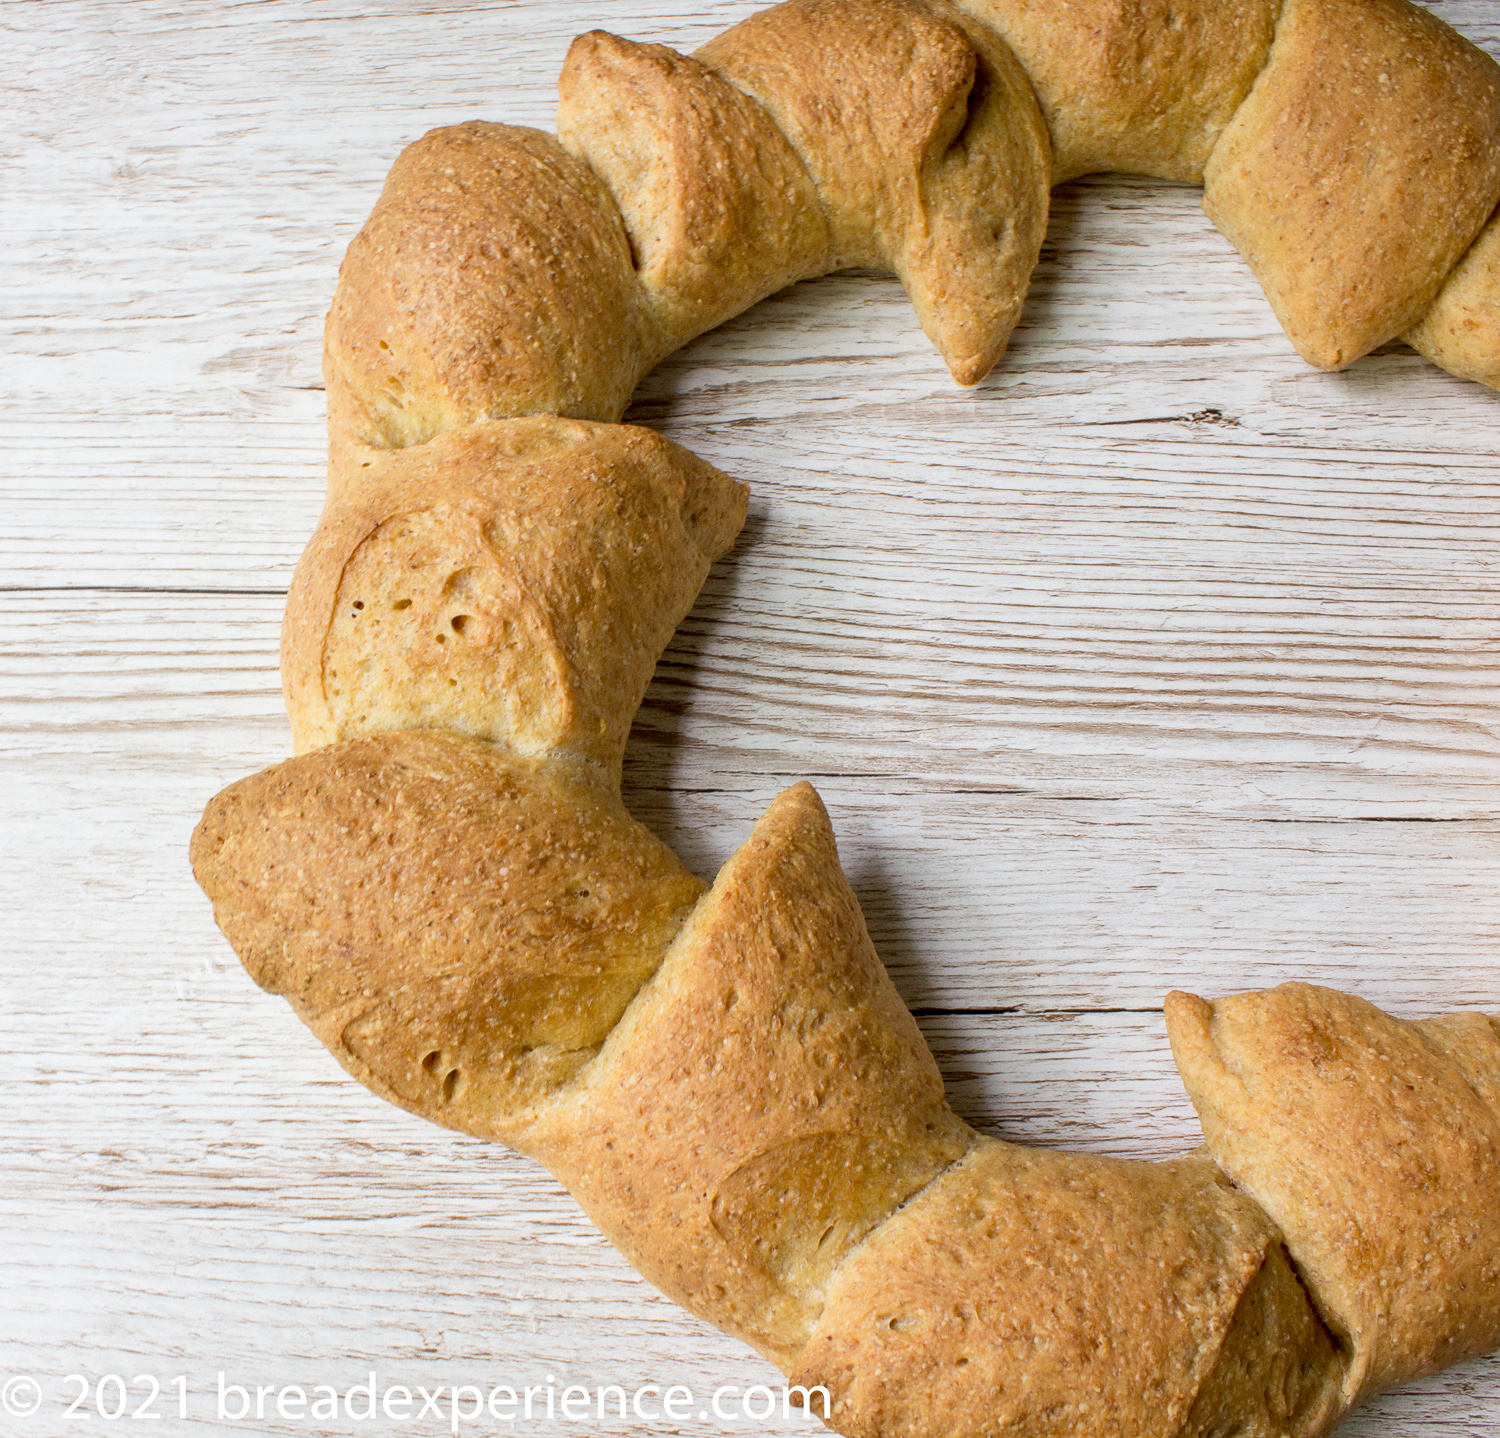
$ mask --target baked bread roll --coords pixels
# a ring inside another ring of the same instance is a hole
[[[1017,320],[1045,230],[1050,169],[1048,136],[1034,94],[1012,52],[989,31],[937,0],[789,0],[745,20],[700,49],[697,56],[762,105],[806,164],[823,202],[832,237],[827,269],[866,266],[891,270],[902,280],[924,330],[961,384],[976,384],[997,361]]]
[[[825,1384],[835,1395],[841,1430],[858,1438],[897,1434],[918,1438],[973,1438],[1002,1431],[1033,1438],[1091,1438],[1096,1435],[1310,1435],[1327,1431],[1342,1413],[1340,1352],[1312,1310],[1270,1220],[1202,1153],[1158,1164],[1028,1150],[986,1138],[851,1256],[831,1287],[818,1329],[792,1375],[793,1384]]]
[[[705,887],[629,815],[592,766],[524,759],[451,733],[404,730],[317,750],[233,785],[211,802],[192,840],[192,865],[221,926],[257,984],[287,999],[346,1069],[378,1094],[440,1124],[522,1147],[536,1107],[590,1062],[670,943]]]
[[[648,360],[645,322],[627,237],[613,201],[591,170],[542,132],[477,121],[433,131],[405,149],[396,161],[371,218],[349,246],[326,327],[324,367],[332,448],[355,444],[386,450],[416,446],[449,429],[490,419],[540,414],[618,421]]]
[[[1431,308],[1403,338],[1426,357],[1453,374],[1500,390],[1500,220],[1492,217],[1483,232],[1447,279]]]
[[[1249,262],[1297,352],[1322,369],[1340,368],[1418,324],[1500,201],[1500,66],[1441,22],[1405,0],[1285,0],[1268,64],[1205,163],[1205,211]]]
[[[1404,330],[1441,364],[1494,385],[1499,374],[1500,67],[1406,0],[962,0],[791,0],[740,24],[690,57],[591,31],[571,48],[561,86],[560,138],[480,121],[435,131],[406,150],[344,264],[327,332],[330,497],[289,596],[282,665],[298,756],[213,799],[193,839],[193,869],[252,976],[287,999],[353,1075],[411,1112],[536,1155],[659,1288],[835,1400],[833,1427],[860,1438],[1226,1438],[1317,1438],[1371,1393],[1500,1344],[1500,1037],[1482,1014],[1404,1024],[1353,998],[1302,985],[1217,1002],[1171,996],[1168,1029],[1209,1146],[1163,1165],[1037,1152],[976,1135],[948,1109],[938,1068],[875,955],[818,796],[801,784],[780,797],[709,886],[628,815],[618,792],[627,731],[659,655],[745,518],[745,488],[650,431],[617,423],[639,375],[674,347],[793,280],[856,264],[893,269],[957,380],[975,383],[1005,349],[1042,239],[1050,183],[1103,166],[1206,182],[1206,208],[1252,263],[1294,343],[1314,364],[1340,366]]]
[[[1054,184],[1097,171],[1136,173],[1201,185],[1209,157],[1264,67],[1275,35],[1280,0],[1069,0],[958,0],[964,9],[1001,37],[1016,55],[1037,94],[1052,140]]]
[[[410,728],[443,728],[492,740],[521,755],[562,754],[596,763],[615,781],[630,726],[660,653],[688,611],[714,559],[728,548],[743,523],[748,491],[683,449],[642,428],[536,417],[473,424],[406,451],[368,451],[348,487],[336,489],[293,579],[283,637],[283,678],[298,752],[348,738]]]
[[[700,61],[658,45],[641,45],[595,30],[574,41],[559,80],[558,138],[598,174],[621,211],[644,302],[650,309],[659,352],[664,355],[792,282],[824,273],[831,267],[832,235],[813,177],[764,109]]]
[[[802,783],[778,797],[693,912],[654,978],[578,1085],[538,1121],[537,1150],[607,1236],[663,1291],[786,1367],[806,1345],[828,1284],[841,1262],[866,1235],[964,1153],[971,1133],[948,1109],[937,1065],[874,952],[860,910],[840,867],[830,822],[812,787]]]
[[[1311,1295],[1350,1356],[1344,1394],[1351,1405],[1383,1390],[1500,1346],[1500,1031],[1484,1015],[1457,1015],[1414,1025],[1396,1020],[1358,998],[1304,983],[1208,1003],[1181,993],[1168,996],[1166,1013],[1173,1052],[1215,1158],[1242,1189],[1254,1196],[1285,1234]]]

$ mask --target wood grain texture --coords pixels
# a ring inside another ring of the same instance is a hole
[[[824,794],[878,947],[929,1038],[964,1117],[1024,1142],[1157,1158],[1198,1141],[1162,1032],[1160,995],[1174,984],[1220,994],[1297,975],[1349,988],[1405,1016],[1500,1002],[1498,399],[1391,345],[1339,375],[1297,361],[1248,274],[1181,187],[1098,176],[1064,187],[1012,353],[978,390],[953,390],[893,280],[849,274],[784,291],[666,362],[643,383],[631,413],[753,486],[752,519],[660,664],[626,754],[627,801],[701,873],[712,873],[781,786],[810,776]],[[689,49],[758,7],[758,0],[431,3],[10,0],[0,11],[10,74],[0,99],[4,350],[0,415],[0,784],[5,826],[1,1119],[0,1373],[44,1377],[49,1407],[0,1431],[56,1434],[66,1373],[192,1375],[194,1410],[160,1431],[220,1434],[209,1396],[218,1371],[239,1384],[393,1382],[755,1384],[772,1371],[654,1295],[601,1241],[551,1180],[519,1157],[422,1125],[353,1086],[280,1003],[254,989],[217,933],[186,868],[186,834],[212,792],[289,751],[274,662],[285,585],[321,506],[323,438],[317,339],[339,259],[399,146],[433,126],[476,116],[550,128],[555,76],[572,35],[595,25]],[[1500,1361],[1490,1358],[1387,1396],[1349,1423],[1357,1438],[1489,1435],[1500,1420]],[[1433,10],[1500,55],[1500,3],[1446,0]],[[809,1425],[662,1421],[633,1431],[800,1431]],[[263,1433],[448,1431],[266,1419]]]

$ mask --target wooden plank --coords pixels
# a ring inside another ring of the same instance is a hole
[[[881,761],[809,771],[781,757],[768,771],[691,736],[663,747],[657,730],[628,769],[627,801],[698,870],[711,875],[782,786],[811,772],[833,813],[844,859],[879,946],[908,1001],[919,1008],[1012,1008],[1035,1011],[1156,1007],[1168,986],[1225,993],[1303,975],[1353,989],[1407,1013],[1473,1004],[1500,1010],[1500,982],[1492,958],[1500,928],[1500,826],[1478,793],[1441,789],[1441,761],[1337,802],[1243,792],[1244,767],[1205,805],[1197,784],[1172,781],[1175,764],[1144,751],[1114,773],[1114,794],[1042,775],[988,771],[966,748],[946,766],[925,746],[909,768],[895,747]],[[245,620],[238,597],[154,596],[161,611],[125,622],[102,596],[11,596],[10,635],[24,648],[23,614],[31,613],[34,641],[59,636],[33,663],[25,688],[0,704],[0,746],[23,865],[8,875],[15,937],[72,956],[86,978],[99,947],[119,943],[117,898],[149,906],[148,933],[223,954],[184,866],[187,832],[203,804],[222,785],[287,753],[264,622]],[[829,721],[858,728],[858,696]],[[90,906],[68,902],[79,891],[97,896]],[[56,913],[69,914],[63,934],[54,936]],[[646,722],[666,712],[658,696]]]
[[[630,418],[651,424],[752,485],[765,502],[822,485],[839,507],[886,494],[893,469],[936,494],[967,492],[986,531],[1032,534],[1045,498],[1053,521],[1087,519],[1076,556],[1130,544],[1146,508],[1186,546],[1218,520],[1217,541],[1248,540],[1299,501],[1306,512],[1289,516],[1312,537],[1321,516],[1349,527],[1428,523],[1437,515],[1461,529],[1486,531],[1492,501],[1495,395],[1435,370],[1408,352],[1383,353],[1338,376],[1307,371],[1270,329],[1262,297],[1179,189],[1100,180],[1087,189],[1132,195],[1157,223],[1157,236],[1114,235],[1134,264],[1104,264],[1114,302],[1092,303],[1099,256],[1083,250],[1060,263],[1059,288],[1079,282],[1083,331],[1070,333],[1068,314],[1038,300],[1010,360],[975,392],[956,391],[944,377],[894,280],[846,275],[793,288],[690,347],[646,379]],[[7,585],[284,586],[321,503],[322,436],[315,333],[295,331],[299,372],[225,381],[187,372],[129,408],[68,390],[0,419],[9,520],[0,547]],[[1192,329],[1201,341],[1186,347],[1140,326],[1129,297],[1146,287],[1165,250],[1194,276],[1193,304],[1159,322],[1161,330]],[[1220,291],[1198,285],[1218,273],[1259,337],[1245,353],[1218,323],[1227,305]],[[304,308],[319,315],[332,287],[332,260],[305,285]],[[201,297],[223,334],[237,332],[233,297]],[[121,383],[142,369],[138,354],[111,350]],[[162,349],[176,355],[187,343],[169,324]],[[1096,208],[1098,222],[1121,225],[1119,208]],[[928,538],[920,531],[903,537],[914,554]],[[19,355],[17,373],[31,374],[37,358]],[[1181,220],[1200,230],[1186,249]],[[60,341],[43,326],[37,345]]]
[[[1273,571],[1279,546],[1268,539],[1265,572],[1209,581],[1176,578],[1164,554],[1152,578],[1101,561],[1064,572],[965,557],[965,511],[961,506],[926,527],[948,547],[948,562],[916,564],[900,553],[820,552],[797,523],[753,537],[713,573],[697,606],[668,649],[637,724],[631,754],[632,783],[644,789],[680,785],[687,754],[718,777],[876,775],[992,790],[1042,790],[1116,799],[1129,795],[1284,817],[1471,818],[1491,813],[1496,774],[1494,600],[1480,565],[1455,575],[1443,547],[1369,550],[1351,562],[1349,585]],[[281,712],[276,669],[281,594],[53,592],[0,595],[10,679],[0,734],[104,725],[212,726],[227,718],[275,721]],[[904,522],[892,504],[891,532]]]

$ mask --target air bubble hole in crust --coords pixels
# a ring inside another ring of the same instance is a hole
[[[442,1089],[444,1101],[452,1101],[458,1092],[462,1082],[462,1070],[456,1067],[448,1072],[444,1079]]]
[[[404,598],[394,602],[392,606],[393,610],[400,611],[410,608],[413,602],[411,598]]]
[[[429,1073],[435,1073],[441,1061],[441,1051],[432,1051],[425,1055],[421,1062],[422,1068]]]
[[[467,595],[472,587],[472,569],[465,568],[452,572],[445,581],[442,592],[444,597],[450,599],[458,599]]]
[[[455,633],[462,634],[465,628],[471,620],[471,616],[464,614],[460,614],[452,617],[450,623],[452,628]]]

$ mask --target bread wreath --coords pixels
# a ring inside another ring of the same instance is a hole
[[[592,31],[568,52],[557,137],[479,121],[435,131],[404,150],[344,264],[327,328],[330,496],[289,595],[282,666],[298,756],[215,797],[193,837],[193,864],[223,930],[258,983],[284,996],[353,1075],[409,1110],[544,1161],[609,1237],[664,1292],[834,1398],[832,1426],[851,1436],[1321,1435],[1370,1394],[1500,1345],[1500,1023],[1478,1013],[1404,1023],[1353,997],[1299,983],[1217,1002],[1170,994],[1167,1030],[1208,1143],[1178,1160],[1152,1164],[1029,1150],[975,1134],[947,1107],[937,1066],[875,955],[820,801],[806,783],[782,793],[709,887],[626,813],[618,791],[623,745],[658,656],[744,519],[746,490],[671,442],[619,421],[638,378],[677,346],[793,281],[857,264],[894,269],[958,382],[976,383],[1002,354],[1039,250],[1051,184],[1099,168],[1203,182],[1207,212],[1252,265],[1293,344],[1312,364],[1338,368],[1399,334],[1451,372],[1500,387],[1500,66],[1407,0],[792,0],[738,24],[691,57]]]

